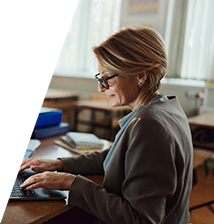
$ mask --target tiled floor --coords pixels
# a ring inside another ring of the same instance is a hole
[[[211,168],[209,171],[209,176],[207,177],[205,176],[205,172],[203,167],[199,167],[198,169],[197,167],[198,184],[194,187],[193,186],[192,191],[190,197],[190,207],[195,206],[199,204],[214,200],[214,178],[213,171]],[[196,224],[214,224],[214,215],[207,207],[203,207],[194,210],[190,212],[190,219],[191,223]]]

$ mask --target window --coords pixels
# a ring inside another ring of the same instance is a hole
[[[120,10],[121,0],[35,0],[16,0],[16,17],[15,28],[14,51],[13,69],[15,72],[41,74],[86,77],[93,77],[97,70],[96,60],[92,50],[93,46],[103,41],[105,38],[119,29]]]
[[[169,15],[167,31],[166,44],[168,50],[169,66],[167,74],[167,77],[189,79],[202,80],[210,82],[214,82],[214,27],[213,18],[214,0],[171,0],[169,6]]]

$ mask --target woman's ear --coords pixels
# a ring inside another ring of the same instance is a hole
[[[148,73],[144,71],[143,73],[139,74],[139,78],[138,76],[139,80],[139,85],[141,85],[142,86],[146,81],[148,77]]]

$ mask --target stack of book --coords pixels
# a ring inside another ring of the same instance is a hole
[[[62,110],[57,109],[31,105],[32,106],[24,106],[16,108],[12,110],[0,111],[0,132],[5,133],[11,134],[17,136],[26,138],[39,139],[46,138],[52,136],[61,134],[69,132],[69,124],[62,122]]]
[[[73,132],[68,132],[66,135],[62,136],[61,136],[59,140],[55,140],[55,144],[71,151],[72,152],[79,154],[85,153],[85,152],[101,150],[103,149],[104,143],[95,135],[91,133]]]

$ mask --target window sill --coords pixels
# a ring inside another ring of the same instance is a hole
[[[174,86],[183,87],[181,86],[186,87],[200,87],[198,88],[204,87],[206,86],[206,82],[205,81],[195,80],[182,79],[174,78],[163,78],[161,82],[162,85],[165,86]]]

